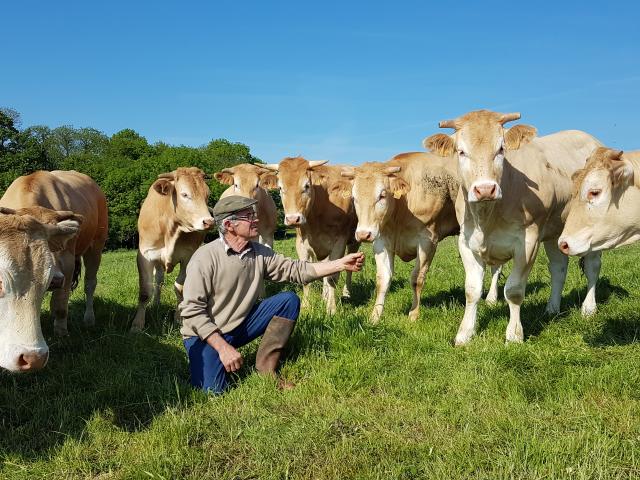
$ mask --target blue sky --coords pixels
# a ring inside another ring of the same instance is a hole
[[[132,128],[151,141],[198,146],[218,137],[247,144],[254,155],[271,164],[291,154],[349,164],[385,160],[399,152],[422,150],[421,139],[437,131],[437,122],[478,108],[522,112],[522,122],[536,126],[541,134],[572,128],[585,130],[610,146],[628,150],[640,148],[640,2],[491,2],[346,2],[232,1],[182,2],[54,2],[25,0],[3,4],[3,56],[0,73],[0,106],[13,108],[22,114],[23,125],[94,127],[110,135],[124,128]]]

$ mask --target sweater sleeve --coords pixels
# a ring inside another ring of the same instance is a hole
[[[193,255],[187,266],[183,292],[183,299],[179,307],[183,325],[183,331],[192,332],[203,340],[219,329],[210,315],[209,300],[213,294],[213,264],[212,257],[206,250],[201,249]]]
[[[306,284],[321,277],[317,273],[311,262],[291,259],[275,252],[269,248],[260,246],[260,254],[264,257],[265,267],[265,277],[273,281],[280,282],[288,281],[300,284]]]

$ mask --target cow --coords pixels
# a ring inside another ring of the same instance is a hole
[[[67,335],[68,300],[71,289],[77,284],[82,262],[85,268],[84,289],[86,299],[84,323],[88,327],[95,324],[93,301],[101,255],[108,233],[108,214],[105,196],[98,186],[89,176],[73,171],[39,171],[19,177],[8,187],[0,201],[0,219],[2,223],[0,240],[2,272],[0,302],[3,306],[0,339],[0,366],[15,371],[37,370],[45,366],[48,358],[48,347],[42,335],[39,314],[45,291],[51,289],[50,311],[54,321],[54,333],[58,336]]]
[[[640,240],[640,151],[626,152],[602,147],[596,149],[589,158],[585,167],[574,174],[574,191],[564,229],[558,241],[559,248],[564,254],[581,256],[630,244]]]
[[[485,110],[468,113],[454,120],[440,122],[440,127],[456,129],[453,135],[437,134],[426,138],[423,143],[426,149],[445,157],[456,155],[461,186],[456,202],[456,211],[461,228],[458,244],[465,271],[466,306],[464,316],[455,339],[455,345],[466,345],[471,339],[476,331],[477,305],[481,292],[484,265],[501,265],[513,258],[513,267],[503,291],[510,310],[510,317],[506,332],[506,342],[522,342],[524,337],[520,316],[520,307],[524,298],[526,283],[540,244],[544,243],[549,262],[552,284],[551,295],[546,308],[549,315],[559,312],[562,289],[566,276],[568,258],[558,249],[557,240],[562,230],[571,193],[571,175],[583,165],[588,154],[600,144],[595,138],[581,131],[572,130],[539,137],[535,128],[527,125],[517,125],[505,130],[503,124],[521,118],[519,113],[503,114]],[[585,271],[588,281],[588,293],[582,305],[582,314],[587,315],[595,311],[595,285],[600,271],[600,254],[585,257]]]
[[[409,315],[410,320],[415,321],[419,314],[420,297],[425,276],[428,271],[439,241],[449,236],[458,234],[459,227],[455,212],[455,200],[459,187],[455,165],[449,160],[425,152],[411,152],[397,155],[387,162],[370,162],[354,168],[344,168],[341,175],[352,181],[352,194],[358,220],[355,236],[359,242],[372,242],[376,263],[376,300],[369,319],[376,324],[382,315],[384,303],[394,269],[395,254],[406,262],[417,259],[411,277],[413,300]],[[496,267],[487,299],[490,304],[497,300],[497,280],[499,271]]]
[[[171,172],[160,174],[157,179],[151,186],[141,208],[138,220],[139,246],[137,256],[137,262],[139,282],[139,295],[137,311],[130,331],[135,332],[144,329],[146,306],[154,293],[154,301],[157,305],[160,300],[160,292],[165,273],[170,273],[178,263],[181,268],[174,284],[174,290],[179,304],[182,299],[182,289],[186,273],[186,265],[197,248],[201,245],[207,230],[213,227],[215,223],[207,204],[210,191],[203,171],[195,167],[181,167]]]
[[[257,200],[255,207],[258,220],[258,241],[263,244],[267,245],[273,249],[277,209],[274,201],[270,194],[261,186],[260,181],[261,176],[271,171],[259,165],[249,164],[240,164],[233,167],[224,169],[214,174],[214,178],[219,182],[231,186],[222,193],[221,198],[231,195],[239,195]]]
[[[299,259],[308,261],[334,260],[343,256],[346,248],[349,253],[358,251],[359,245],[354,236],[357,221],[351,195],[351,186],[349,181],[341,176],[342,167],[325,165],[327,160],[309,161],[301,157],[287,157],[278,164],[264,165],[277,174],[263,176],[263,185],[269,189],[279,188],[284,211],[284,222],[287,227],[296,227],[296,249]],[[340,274],[337,274],[323,278],[323,297],[326,303],[326,312],[333,315],[336,311],[335,287]],[[351,285],[351,272],[347,272],[343,296],[349,298]],[[302,306],[309,307],[309,286],[304,286]]]

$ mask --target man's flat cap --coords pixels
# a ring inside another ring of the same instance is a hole
[[[212,210],[213,216],[217,218],[225,217],[234,213],[251,207],[258,202],[257,200],[236,195],[232,195],[221,199],[216,203]]]

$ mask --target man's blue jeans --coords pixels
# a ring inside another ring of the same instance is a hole
[[[223,334],[224,339],[233,347],[238,348],[247,344],[256,338],[263,335],[272,317],[277,316],[295,321],[298,317],[300,308],[300,299],[295,293],[287,291],[275,295],[266,299],[255,305],[243,323],[230,332]],[[187,353],[189,362],[192,386],[206,390],[212,393],[223,393],[228,385],[228,376],[216,350],[198,337],[194,336],[183,340]]]

